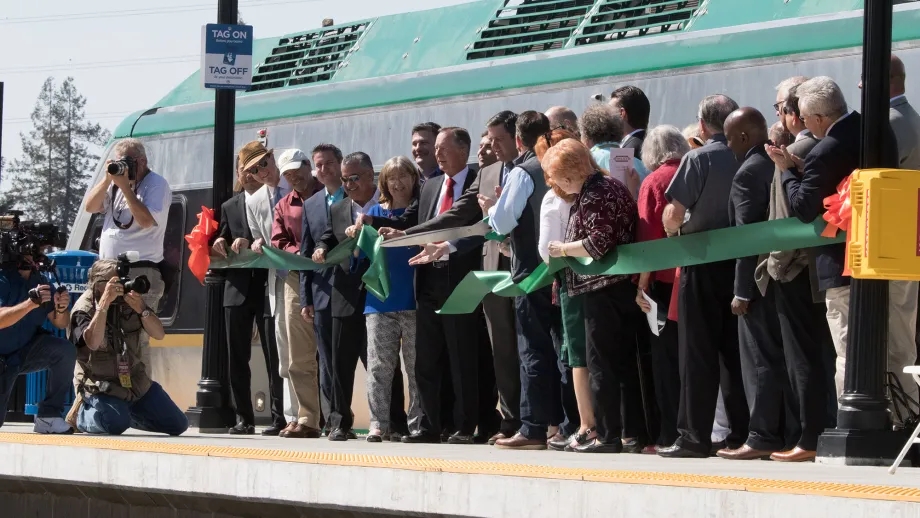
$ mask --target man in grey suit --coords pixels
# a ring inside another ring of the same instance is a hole
[[[903,373],[903,366],[916,364],[917,350],[916,338],[919,288],[920,283],[913,281],[889,281],[889,339],[888,370],[896,375],[905,393],[910,397],[916,400],[920,391],[909,375]],[[900,58],[892,53],[890,65],[890,102],[889,121],[897,141],[900,169],[920,170],[920,116],[910,104],[905,94],[906,69]],[[896,423],[900,421],[900,414],[896,411],[891,414]]]

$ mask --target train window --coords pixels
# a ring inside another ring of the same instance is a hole
[[[186,246],[186,242],[184,238],[186,223],[186,196],[174,193],[169,211],[167,225],[164,240],[164,281],[166,285],[166,290],[160,304],[158,315],[165,325],[169,326],[173,323],[177,315],[178,305]]]
[[[87,231],[80,247],[81,250],[93,252],[98,254],[99,248],[99,241],[101,234],[104,218],[103,214],[93,214],[87,227]]]

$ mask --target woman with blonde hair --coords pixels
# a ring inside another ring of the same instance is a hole
[[[396,369],[400,369],[400,350],[405,365],[409,389],[408,432],[419,431],[422,413],[415,373],[416,350],[415,346],[416,324],[416,307],[414,289],[414,267],[409,265],[409,260],[415,253],[411,247],[385,248],[390,281],[390,293],[385,301],[381,301],[371,293],[367,293],[365,310],[367,326],[367,392],[370,416],[370,427],[367,442],[380,442],[385,439],[400,441],[405,424],[387,422],[391,414],[392,382]],[[389,218],[399,217],[419,195],[419,173],[414,163],[406,157],[398,156],[390,159],[384,164],[378,179],[379,202],[368,210],[368,215]]]
[[[636,355],[635,326],[643,320],[635,302],[635,287],[628,275],[580,275],[567,268],[564,272],[566,294],[570,297],[583,296],[586,360],[597,426],[595,437],[570,448],[576,452],[593,453],[618,453],[624,450],[621,435],[636,437],[641,435],[642,416],[627,412],[626,419],[621,418],[621,381],[638,376],[638,372],[628,372],[637,368],[636,363],[622,360]],[[587,148],[581,143],[572,139],[564,139],[547,151],[541,162],[547,175],[556,187],[568,196],[574,196],[564,240],[555,240],[548,243],[548,254],[553,257],[591,257],[597,261],[620,246],[633,242],[637,217],[636,203],[624,184],[598,171]]]

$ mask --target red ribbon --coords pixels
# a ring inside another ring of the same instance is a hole
[[[850,174],[839,183],[836,189],[836,193],[823,199],[823,204],[826,211],[822,218],[828,223],[820,236],[831,238],[835,237],[840,230],[847,232],[845,260],[843,274],[845,276],[851,276],[849,265],[849,249],[851,238],[850,227],[852,212],[850,201]]]
[[[189,269],[198,280],[203,284],[206,272],[209,268],[210,260],[210,240],[213,235],[217,231],[218,225],[214,218],[214,211],[202,205],[202,211],[198,215],[198,224],[192,229],[191,233],[185,236],[190,253],[188,264]]]

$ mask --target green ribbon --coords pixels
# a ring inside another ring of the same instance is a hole
[[[369,292],[382,301],[387,300],[390,290],[389,277],[387,271],[386,255],[381,246],[382,239],[372,227],[364,225],[357,239],[348,238],[326,253],[324,264],[316,263],[309,258],[268,246],[263,246],[261,254],[246,249],[237,254],[229,250],[227,258],[211,255],[209,268],[220,269],[253,268],[310,271],[322,270],[338,264],[348,271],[348,264],[356,248],[361,249],[371,262],[369,268],[361,278]]]
[[[827,223],[821,217],[808,225],[794,218],[771,221],[625,245],[597,261],[587,258],[552,258],[548,264],[542,262],[531,275],[515,284],[509,272],[470,272],[455,289],[438,312],[440,314],[464,314],[473,312],[487,294],[492,293],[504,297],[522,296],[552,284],[555,273],[567,267],[582,275],[627,275],[728,260],[769,253],[775,250],[805,249],[845,241],[845,233],[840,232],[833,239],[820,236]]]
[[[464,314],[473,312],[487,294],[492,293],[504,297],[522,296],[552,284],[556,272],[568,267],[580,275],[627,275],[728,260],[769,253],[775,250],[804,249],[846,241],[845,233],[840,231],[834,239],[820,236],[826,224],[820,217],[807,225],[794,218],[771,221],[625,245],[597,261],[587,258],[552,258],[548,264],[542,262],[532,274],[515,284],[510,272],[470,272],[457,286],[438,313],[443,314]],[[324,264],[318,264],[305,257],[264,246],[261,255],[245,249],[239,254],[230,253],[228,257],[211,256],[211,268],[257,268],[295,270],[318,270],[344,263],[346,269],[355,249],[360,249],[371,262],[362,279],[369,292],[384,302],[391,292],[385,251],[381,246],[383,239],[373,227],[364,225],[357,239],[347,239],[328,252]],[[491,232],[486,239],[501,241],[504,237]]]

